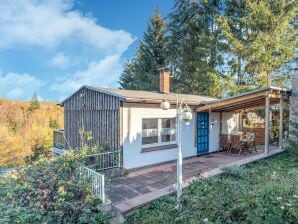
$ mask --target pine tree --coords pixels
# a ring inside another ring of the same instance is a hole
[[[290,0],[258,1],[254,0],[248,4],[249,12],[252,18],[249,22],[249,27],[255,30],[255,35],[248,51],[248,59],[247,70],[251,73],[260,77],[264,77],[266,85],[271,85],[272,81],[272,74],[279,69],[285,64],[294,56],[295,40],[292,23],[296,13],[298,4],[298,0]]]
[[[122,88],[127,89],[134,89],[155,91],[159,90],[159,73],[158,69],[166,66],[166,53],[165,48],[167,39],[166,32],[166,25],[165,21],[160,14],[159,8],[158,10],[157,8],[154,14],[150,19],[150,22],[147,27],[146,31],[143,38],[137,51],[136,56],[131,62],[127,63],[125,69],[120,78],[120,84]]]
[[[174,79],[174,89],[179,92],[218,96],[222,96],[221,79],[217,67],[223,62],[220,54],[221,50],[221,33],[216,23],[215,18],[219,11],[221,5],[220,1],[212,0],[191,0],[176,0],[175,2],[174,11],[169,16],[168,30],[170,34],[168,49],[169,49],[168,54],[170,62],[176,69],[176,73]]]
[[[30,104],[28,108],[28,111],[33,112],[35,110],[40,108],[40,104],[37,96],[36,93],[34,93],[31,99]]]
[[[225,2],[226,8],[224,18],[224,24],[220,19],[219,22],[221,22],[221,27],[225,34],[227,39],[229,40],[229,36],[226,30],[227,30],[226,25],[230,30],[230,34],[231,32],[240,43],[241,41],[241,45],[246,45],[246,40],[244,37],[244,29],[243,18],[245,18],[247,14],[246,8],[247,2],[246,0],[226,0]],[[228,71],[232,76],[236,76],[236,86],[240,87],[245,84],[244,80],[244,72],[243,67],[244,53],[245,49],[241,48],[241,47],[228,44],[227,46],[228,52],[227,50],[228,55],[230,52],[231,56],[228,63],[230,70]]]
[[[122,88],[125,89],[135,90],[138,89],[136,79],[137,79],[136,74],[136,64],[135,60],[131,61],[128,61],[125,66],[124,69],[124,70],[120,78],[120,82],[119,82]]]
[[[297,9],[297,0],[274,0],[270,1],[266,0],[226,0],[225,4],[226,8],[225,15],[218,19],[225,36],[230,47],[228,52],[232,55],[232,59],[237,59],[230,62],[232,73],[237,74],[238,78],[238,86],[245,85],[249,85],[253,88],[271,85],[272,79],[272,74],[279,69],[293,57],[295,44],[293,30],[291,25]]]

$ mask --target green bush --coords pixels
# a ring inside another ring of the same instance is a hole
[[[209,178],[196,181],[184,190],[181,200],[181,206],[179,210],[175,208],[176,203],[174,195],[165,197],[149,205],[130,214],[127,220],[128,224],[135,223],[141,224],[150,223],[241,223],[261,224],[298,223],[298,147],[275,157],[259,161],[244,168],[239,168],[233,167],[224,169],[224,173],[222,176]]]
[[[74,171],[78,163],[82,161],[84,157],[84,151],[77,151],[75,152],[70,152],[65,155],[51,159],[41,159],[33,164],[23,168],[16,173],[12,173],[0,178],[0,223],[21,223],[19,224],[35,223],[108,223],[107,217],[100,212],[98,207],[100,203],[99,198],[94,195],[85,180],[77,180],[74,176]]]
[[[236,179],[240,179],[244,178],[247,174],[247,170],[245,168],[237,166],[230,166],[228,167],[223,167],[222,169],[223,173],[222,176],[232,177]]]

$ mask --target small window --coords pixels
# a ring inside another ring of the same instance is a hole
[[[161,119],[162,123],[161,130],[161,141],[164,142],[169,142],[176,141],[176,118],[167,118],[165,119]]]
[[[143,119],[142,126],[142,144],[151,144],[158,143],[158,119]]]
[[[171,144],[175,142],[176,140],[176,118],[155,118],[153,119],[143,119],[142,122],[142,145],[149,145],[155,144],[153,145],[161,144],[159,145]]]

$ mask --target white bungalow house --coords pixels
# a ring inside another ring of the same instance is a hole
[[[265,127],[259,139],[259,144],[265,144],[264,148],[265,152],[269,150],[269,104],[280,104],[281,117],[282,115],[283,102],[288,101],[290,93],[284,89],[273,87],[267,87],[248,92],[234,97],[219,99],[207,96],[180,94],[171,93],[169,70],[161,70],[160,79],[160,92],[126,90],[83,86],[78,90],[59,104],[64,107],[64,130],[54,131],[54,141],[53,152],[61,153],[69,149],[79,149],[82,143],[81,130],[88,131],[94,137],[86,142],[90,146],[97,144],[103,145],[112,151],[119,153],[121,160],[114,166],[120,166],[126,169],[132,169],[175,160],[177,156],[176,113],[176,99],[185,100],[190,108],[193,118],[188,125],[183,121],[181,139],[184,158],[215,152],[220,149],[219,140],[220,133],[231,134],[243,130],[243,124],[242,113],[261,107],[266,108]],[[162,110],[159,104],[164,100],[170,101],[171,106],[170,110]],[[281,118],[280,133],[280,148],[283,143],[283,124]]]

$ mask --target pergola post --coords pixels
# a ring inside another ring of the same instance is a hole
[[[265,153],[269,153],[269,117],[270,101],[269,94],[267,91],[266,95],[265,106]]]
[[[209,107],[209,119],[208,124],[209,122],[209,127],[208,132],[209,130],[208,137],[208,151],[210,151],[210,147],[211,137],[212,126],[211,125],[211,107]]]
[[[283,97],[281,97],[280,100],[280,118],[279,133],[279,149],[282,150],[283,148]]]

